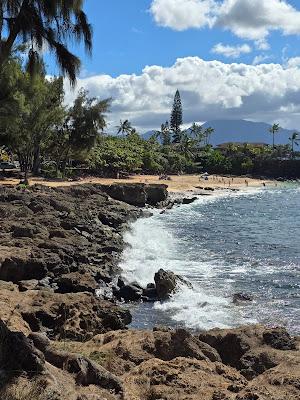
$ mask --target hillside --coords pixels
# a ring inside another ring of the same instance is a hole
[[[221,143],[228,142],[238,142],[261,143],[272,144],[272,136],[269,132],[271,125],[263,122],[255,122],[244,120],[213,120],[205,122],[203,126],[204,128],[211,127],[215,129],[214,133],[211,137],[211,144],[215,146]],[[275,143],[280,144],[286,144],[290,141],[288,139],[294,131],[293,130],[281,129],[279,133],[276,136]],[[155,131],[149,131],[142,135],[144,139],[149,139],[154,132]]]

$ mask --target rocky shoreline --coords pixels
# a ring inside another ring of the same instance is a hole
[[[148,184],[91,185],[51,188],[37,185],[30,188],[0,187],[0,371],[1,399],[8,400],[76,400],[99,399],[152,400],[158,399],[257,400],[300,399],[299,339],[292,338],[283,328],[268,329],[258,325],[230,330],[215,330],[193,334],[186,330],[157,327],[150,331],[127,330],[131,320],[130,312],[119,304],[117,300],[141,300],[165,299],[175,288],[178,277],[159,271],[153,287],[141,288],[120,280],[119,258],[124,248],[123,234],[130,222],[142,216],[148,216],[152,213],[146,205],[169,209],[175,204],[192,202],[195,198],[168,199],[167,186]],[[20,388],[28,397],[17,398],[15,394]]]

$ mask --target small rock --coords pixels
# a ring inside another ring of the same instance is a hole
[[[240,292],[242,293],[235,293],[233,296],[233,303],[238,304],[236,303],[242,302],[246,302],[253,301],[253,296],[249,294]]]

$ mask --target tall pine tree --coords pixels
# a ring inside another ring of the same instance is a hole
[[[180,94],[178,90],[177,90],[175,94],[173,106],[170,120],[170,124],[171,128],[174,133],[173,138],[173,142],[176,143],[180,143],[181,141],[182,132],[181,131],[181,127],[183,120],[182,106]]]

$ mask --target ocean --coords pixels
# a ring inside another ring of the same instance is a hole
[[[180,326],[195,329],[228,328],[251,323],[261,323],[271,326],[285,326],[292,334],[300,334],[300,185],[287,184],[276,188],[251,188],[235,192],[220,191],[211,196],[201,196],[194,203],[174,208],[161,215],[157,209],[152,217],[136,221],[125,235],[125,239],[128,245],[123,254],[121,265],[125,277],[131,281],[138,281],[142,286],[153,281],[154,273],[161,268],[170,270],[187,278],[193,284],[193,289],[182,287],[168,301],[162,302],[129,305],[133,316],[132,328],[149,329],[156,325]],[[241,304],[234,304],[232,300],[234,293],[244,292],[253,296],[253,301]]]

